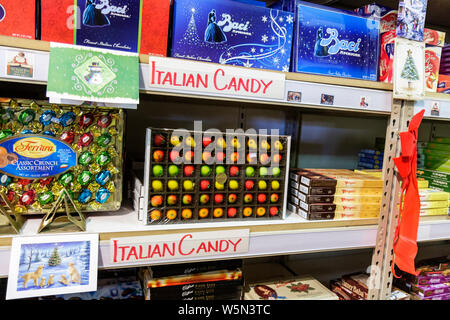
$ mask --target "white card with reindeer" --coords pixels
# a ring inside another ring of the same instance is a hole
[[[97,291],[98,257],[98,234],[81,234],[65,234],[22,237],[14,237],[12,243],[6,299],[14,299],[38,297],[73,293]]]

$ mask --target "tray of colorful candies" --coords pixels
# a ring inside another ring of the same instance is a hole
[[[71,167],[61,174],[38,179],[29,179],[17,176],[12,176],[6,173],[6,165],[15,163],[17,155],[13,153],[7,153],[6,157],[1,156],[4,148],[0,148],[0,191],[5,194],[16,210],[24,214],[42,214],[50,211],[64,188],[68,191],[78,209],[83,212],[106,211],[114,211],[119,209],[122,201],[123,143],[124,115],[121,109],[102,108],[88,105],[74,106],[67,106],[50,104],[45,101],[2,99],[0,106],[0,143],[14,137],[51,137],[63,142],[77,154],[76,166]],[[63,207],[58,211],[65,211]]]
[[[144,177],[144,187],[148,196],[144,198],[144,212],[148,212],[147,224],[163,223],[203,222],[258,219],[284,219],[287,170],[289,163],[290,137],[239,133],[222,133],[210,135],[206,132],[185,131],[182,135],[171,129],[158,129],[148,128],[147,133],[146,159]]]

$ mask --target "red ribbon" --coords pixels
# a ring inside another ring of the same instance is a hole
[[[394,266],[396,265],[400,270],[414,275],[418,275],[415,269],[414,260],[417,254],[418,249],[417,244],[417,234],[419,222],[420,210],[420,200],[417,179],[417,145],[418,131],[425,111],[424,109],[412,118],[407,132],[400,133],[401,147],[401,152],[400,157],[393,159],[395,164],[402,179],[402,191],[400,200],[399,217],[398,224],[395,232],[393,250],[393,259],[392,270],[395,277],[399,277],[395,273]]]

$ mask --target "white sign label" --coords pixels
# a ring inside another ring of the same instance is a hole
[[[76,234],[44,235],[25,237],[14,237],[12,243],[6,299],[14,299],[95,291],[97,290],[98,256],[98,234]]]
[[[397,37],[395,41],[395,52],[394,61],[393,94],[394,98],[410,100],[423,100],[425,97],[425,77],[424,73],[425,67],[425,46],[423,42],[412,41],[400,38]]]
[[[210,94],[216,94],[228,96],[242,96],[269,99],[274,99],[283,100],[285,91],[285,75],[281,73],[272,72],[253,69],[246,69],[216,64],[211,64],[179,59],[158,57],[150,56],[149,65],[149,88],[176,90],[182,92],[190,92]]]
[[[172,234],[160,236],[153,236],[114,238],[110,240],[111,254],[111,264],[127,264],[135,262],[143,262],[163,260],[171,260],[185,258],[191,258],[203,256],[218,256],[248,252],[249,240],[249,229],[239,229],[239,230],[199,232]]]

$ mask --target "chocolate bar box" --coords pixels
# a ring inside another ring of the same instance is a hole
[[[192,0],[175,0],[173,12],[172,42],[171,57],[247,67],[276,70],[285,72],[289,71],[294,17],[292,13],[283,11],[244,4],[233,1],[226,1],[210,0],[206,1]]]
[[[281,280],[268,282],[262,282],[249,285],[249,289],[245,291],[244,300],[338,300],[338,296],[332,292],[317,280],[309,276],[305,276],[292,279]]]
[[[351,12],[318,5],[302,1],[296,1],[296,23],[293,54],[293,71],[309,73],[377,81],[380,19],[361,17]]]

